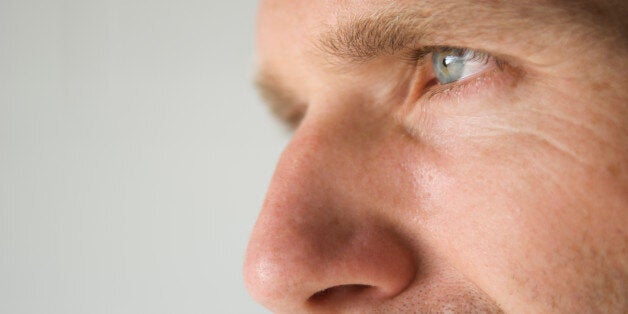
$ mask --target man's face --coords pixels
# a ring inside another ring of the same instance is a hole
[[[253,297],[273,311],[287,313],[316,312],[497,312],[542,313],[627,312],[628,306],[628,70],[626,6],[603,1],[430,1],[320,1],[268,0],[261,4],[258,34],[259,85],[276,114],[295,126],[293,138],[280,159],[249,245],[244,272],[248,288]]]

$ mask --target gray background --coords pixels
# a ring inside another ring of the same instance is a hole
[[[275,124],[255,94],[251,82],[254,72],[253,42],[256,1],[164,0],[0,0],[0,313],[265,313],[246,295],[241,274],[242,261],[248,237],[264,195],[276,158],[288,138],[282,128]]]

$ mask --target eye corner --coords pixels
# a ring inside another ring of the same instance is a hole
[[[482,93],[483,89],[499,88],[500,84],[517,84],[525,72],[521,68],[512,65],[508,58],[479,49],[442,46],[425,47],[420,53],[414,54],[422,57],[422,61],[416,64],[418,73],[414,80],[407,102],[414,104],[419,101],[427,103],[437,101],[443,101],[462,100],[476,93]],[[450,54],[457,58],[458,68],[451,69],[455,73],[440,73],[441,77],[439,79],[439,67],[445,67],[438,62],[442,62],[444,54]]]

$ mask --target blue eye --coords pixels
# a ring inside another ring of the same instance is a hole
[[[491,58],[488,54],[468,49],[452,48],[440,48],[433,52],[432,62],[436,77],[440,84],[447,84],[458,81],[482,72],[492,67]]]

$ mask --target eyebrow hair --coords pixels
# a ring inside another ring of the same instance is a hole
[[[260,96],[271,112],[276,118],[286,124],[289,129],[295,129],[302,119],[305,113],[306,105],[298,101],[295,96],[291,93],[289,89],[284,87],[282,83],[273,75],[270,72],[262,70],[257,75],[254,81],[255,86]]]
[[[532,53],[549,43],[543,36],[530,36],[531,33],[546,34],[554,34],[554,39],[578,33],[588,35],[582,39],[594,38],[600,42],[589,45],[599,44],[602,40],[607,42],[622,41],[625,47],[627,39],[625,27],[626,22],[616,17],[622,13],[611,13],[609,6],[602,6],[598,1],[580,0],[549,0],[542,3],[510,1],[488,1],[482,5],[458,0],[450,0],[434,1],[432,6],[425,4],[429,1],[420,1],[410,6],[393,5],[365,14],[338,16],[339,23],[327,26],[312,43],[314,49],[309,52],[322,55],[322,59],[329,63],[336,61],[355,63],[367,62],[383,55],[408,54],[402,57],[418,57],[429,52],[421,48],[448,45],[458,42],[464,47],[475,38],[505,46],[516,44]],[[307,104],[298,101],[295,94],[267,69],[263,66],[255,81],[260,94],[276,117],[292,128],[296,127],[304,115]],[[473,16],[474,21],[469,23],[468,16]]]
[[[425,34],[424,29],[419,22],[427,16],[413,16],[406,13],[379,11],[369,16],[359,18],[354,16],[339,24],[333,26],[331,30],[321,35],[315,46],[318,50],[340,59],[359,62],[367,61],[384,54],[392,54],[418,43]]]
[[[617,15],[612,13],[613,8],[601,5],[598,1],[582,0],[556,0],[520,3],[516,1],[488,1],[482,5],[456,0],[437,1],[437,9],[426,1],[419,1],[414,5],[406,6],[392,5],[361,16],[353,15],[337,18],[340,22],[334,25],[329,25],[314,44],[315,49],[327,56],[343,61],[358,62],[368,61],[382,55],[391,55],[401,51],[416,50],[425,44],[429,46],[443,45],[448,38],[456,37],[465,39],[476,38],[495,42],[504,40],[504,34],[528,37],[533,32],[541,34],[561,32],[564,37],[576,31],[582,33],[595,32],[600,39],[609,37],[626,42],[626,21],[616,21]],[[475,17],[473,23],[468,20],[469,14]],[[548,43],[538,40],[538,46]],[[525,41],[529,45],[534,45],[533,41]],[[615,36],[610,35],[615,30]]]

